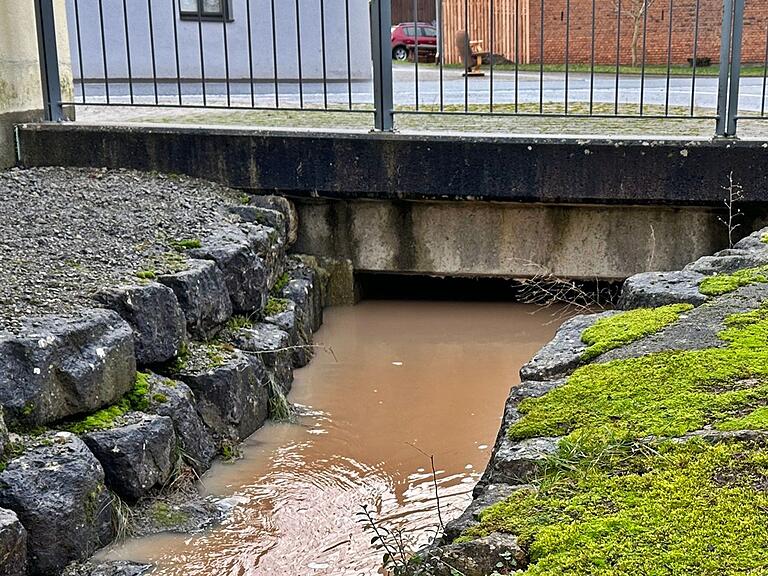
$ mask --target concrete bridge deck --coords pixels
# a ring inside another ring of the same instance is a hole
[[[301,219],[298,251],[350,258],[357,270],[440,275],[529,276],[545,271],[564,277],[619,279],[644,270],[676,269],[704,254],[726,247],[726,229],[720,221],[729,173],[743,189],[742,226],[746,231],[760,224],[768,192],[768,143],[756,141],[668,139],[647,141],[573,138],[480,137],[476,136],[285,132],[200,127],[110,126],[31,124],[18,128],[21,163],[29,166],[52,165],[128,168],[186,174],[214,180],[233,187],[288,196],[295,200]]]

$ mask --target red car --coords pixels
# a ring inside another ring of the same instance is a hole
[[[392,51],[392,56],[394,60],[405,61],[414,50],[418,43],[419,50],[434,52],[437,50],[437,30],[433,24],[424,22],[405,22],[392,27],[391,33]]]

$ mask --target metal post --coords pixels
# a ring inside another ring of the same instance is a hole
[[[58,122],[64,120],[62,101],[58,54],[57,50],[55,20],[53,0],[35,0],[35,5],[40,63],[45,120]]]
[[[744,19],[745,0],[735,0],[732,39],[730,79],[726,132],[725,136],[736,136],[739,98],[743,29]]]
[[[723,17],[721,33],[720,67],[719,74],[718,93],[717,112],[718,116],[716,128],[716,136],[726,136],[728,121],[728,104],[729,84],[731,61],[731,42],[733,26],[733,14],[734,0],[724,0]]]
[[[373,84],[375,116],[375,130],[384,131],[390,132],[394,130],[393,113],[393,84],[391,38],[391,0],[371,0],[370,8],[371,12],[371,28],[373,71]]]

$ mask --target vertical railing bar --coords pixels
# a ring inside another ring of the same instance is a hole
[[[231,89],[229,57],[228,45],[227,18],[225,13],[222,18],[223,46],[225,65],[225,82],[227,103],[227,107],[231,107]],[[224,3],[226,0],[222,0]]]
[[[298,75],[298,84],[299,92],[300,108],[303,110],[304,106],[303,73],[302,62],[301,29],[300,20],[300,0],[295,0],[296,16],[297,51]]]
[[[567,116],[569,109],[569,72],[570,56],[569,52],[570,46],[570,0],[566,0],[566,27],[565,50],[565,75],[564,98],[564,112]]]
[[[320,2],[321,37],[322,63],[323,91],[324,108],[328,109],[328,94],[327,71],[326,44],[325,8],[325,0],[319,0]]]
[[[64,120],[62,101],[58,51],[57,47],[55,13],[52,0],[37,0],[34,5],[39,60],[40,64],[40,75],[45,120],[58,122]]]
[[[690,110],[690,116],[694,118],[695,112],[696,81],[697,79],[697,65],[698,43],[699,22],[700,12],[700,0],[696,0],[695,8],[694,31],[694,35],[692,67],[691,99]]]
[[[153,18],[152,0],[147,0],[148,16],[149,30],[150,38],[151,58],[153,78],[154,98],[156,106],[159,102],[158,87],[155,47]]]
[[[640,101],[640,107],[639,111],[641,117],[644,113],[645,78],[646,64],[647,34],[647,27],[649,4],[649,0],[643,0],[643,38],[641,64],[641,78]]]
[[[197,14],[198,29],[199,51],[201,70],[202,93],[203,101],[203,106],[207,106],[207,91],[205,73],[204,51],[202,27],[202,14],[200,2],[197,2],[197,6],[196,10]]]
[[[107,104],[110,104],[110,97],[109,80],[106,45],[103,10],[103,0],[98,0],[100,27],[101,42],[103,63],[103,70],[105,82],[105,95]]]
[[[539,50],[540,48],[539,79],[539,113],[543,115],[543,104],[544,98],[543,94],[544,84],[544,50],[545,42],[544,44],[545,12],[545,0],[540,0],[540,43]]]
[[[415,96],[415,108],[418,112],[420,103],[419,92],[419,37],[418,14],[418,0],[413,0],[412,7],[412,12],[414,31],[415,45],[414,54],[415,66],[414,70]]]
[[[180,60],[178,36],[177,18],[176,17],[177,0],[172,0],[172,12],[173,30],[175,53],[175,64],[179,106],[183,106],[182,88],[180,70]],[[179,7],[179,14],[180,12],[180,4]]]
[[[468,56],[471,62],[472,53],[471,40],[469,33],[469,17],[468,0],[464,0],[464,28],[468,45],[464,48],[468,51]],[[469,108],[468,103],[468,86],[469,70],[465,69],[464,72],[464,111],[467,112]]]
[[[670,88],[671,74],[672,48],[672,40],[674,0],[669,0],[669,19],[668,40],[667,63],[666,89],[665,96],[665,116],[669,115]]]
[[[493,113],[494,101],[494,76],[495,56],[494,58],[495,50],[495,19],[494,0],[490,0],[489,11],[490,37],[490,73],[489,96],[489,112]]]
[[[345,0],[345,23],[346,45],[347,82],[348,96],[348,105],[350,111],[353,107],[352,92],[352,83],[351,60],[351,40],[350,27],[349,4],[349,0]]]
[[[765,47],[764,70],[762,88],[761,113],[761,117],[765,117],[766,99],[766,90],[768,83],[768,19],[766,22],[766,38]]]
[[[371,0],[370,4],[371,32],[371,48],[373,59],[374,116],[374,126],[376,130],[390,132],[394,129],[394,111],[392,73],[391,28],[391,5],[390,0]]]
[[[130,103],[134,104],[134,97],[132,73],[132,69],[130,45],[128,19],[127,4],[126,0],[123,0],[124,33],[125,37],[126,47],[128,82],[130,99]]]
[[[442,0],[437,0],[437,22],[438,28],[439,72],[439,87],[440,111],[444,113],[444,62],[445,56],[444,33],[444,23],[443,4]]]
[[[274,79],[275,101],[275,108],[280,108],[279,89],[278,60],[277,50],[276,29],[276,21],[275,0],[271,0],[271,11],[272,41],[273,63]]]
[[[519,0],[515,0],[515,23],[514,28],[515,50],[515,94],[514,92],[515,103],[514,107],[515,113],[519,113]],[[491,57],[493,61],[493,50],[491,50]]]
[[[622,0],[617,0],[617,25],[616,48],[616,69],[615,74],[614,115],[618,116],[619,96],[620,74],[621,52],[621,18]]]
[[[83,63],[83,58],[81,36],[81,32],[79,12],[79,0],[74,0],[74,6],[76,29],[77,49],[81,82],[81,100],[84,105],[86,101],[86,96],[85,89],[86,85],[84,68]]]
[[[740,82],[741,72],[741,62],[743,31],[744,20],[745,0],[735,0],[734,9],[731,54],[732,58],[731,62],[730,81],[728,103],[728,118],[726,135],[735,137],[737,132],[737,121],[739,105]]]
[[[731,41],[733,26],[733,4],[734,0],[724,0],[723,5],[723,15],[721,29],[721,34],[720,65],[718,83],[718,95],[717,112],[716,135],[721,136],[726,136],[728,120],[727,116],[728,112],[728,84],[730,76]]]
[[[253,52],[252,25],[251,4],[251,0],[245,0],[246,6],[247,30],[248,49],[249,67],[249,76],[250,92],[251,108],[255,107],[254,71],[254,67],[253,60],[254,56]]]
[[[590,70],[590,85],[589,108],[589,115],[592,115],[594,110],[594,88],[595,72],[596,50],[595,51],[596,43],[596,0],[592,0],[591,31],[592,36],[591,41]]]

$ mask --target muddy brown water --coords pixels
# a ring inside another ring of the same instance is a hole
[[[554,333],[558,325],[546,311],[535,314],[532,306],[508,303],[399,302],[369,301],[354,307],[327,309],[323,328],[316,335],[316,341],[331,347],[334,353],[319,352],[308,367],[298,370],[290,398],[304,413],[295,424],[269,423],[245,442],[243,459],[231,464],[219,463],[203,477],[206,492],[236,498],[240,503],[226,522],[202,535],[167,534],[128,541],[102,556],[157,563],[153,576],[342,576],[379,574],[382,553],[371,549],[370,536],[356,520],[361,504],[369,504],[385,526],[403,529],[415,548],[427,541],[438,524],[430,461],[419,449],[435,457],[442,512],[446,521],[459,515],[471,499],[471,492],[487,463],[509,388],[518,383],[518,370]]]

